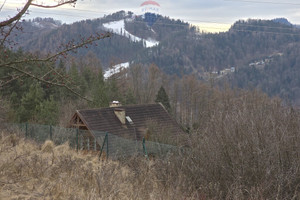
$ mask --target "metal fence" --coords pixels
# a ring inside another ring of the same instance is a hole
[[[49,125],[31,124],[27,123],[17,124],[5,124],[5,128],[11,132],[18,134],[22,137],[27,137],[25,138],[31,139],[39,143],[43,143],[47,140],[51,140],[57,145],[63,144],[68,142],[71,147],[77,150],[98,151],[100,156],[107,158],[114,159],[118,159],[125,158],[129,156],[144,156],[148,157],[150,156],[159,157],[168,156],[169,154],[178,150],[176,146],[150,141],[146,141],[144,138],[142,141],[132,140],[117,136],[107,132],[92,131],[92,135],[89,131],[71,128],[67,128]]]

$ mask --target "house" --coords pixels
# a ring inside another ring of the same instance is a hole
[[[108,133],[115,136],[129,140],[136,141],[142,141],[144,137],[147,138],[153,130],[157,130],[158,134],[165,134],[167,131],[169,135],[177,136],[175,135],[185,134],[177,123],[169,114],[161,104],[154,104],[136,105],[122,106],[118,101],[114,101],[109,105],[111,107],[95,109],[77,110],[71,119],[69,126],[70,127],[88,131],[89,142],[95,140],[94,138],[100,137],[104,133]],[[103,144],[97,143],[97,149]],[[153,129],[154,126],[157,129]],[[89,144],[93,146],[93,143]]]

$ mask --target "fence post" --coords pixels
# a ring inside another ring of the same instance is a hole
[[[28,136],[28,122],[26,122],[25,125],[25,138],[29,137]]]
[[[77,127],[76,132],[76,147],[78,153],[79,147],[79,130]]]
[[[108,140],[108,134],[106,133],[103,143],[101,147],[100,153],[99,156],[99,160],[100,160],[103,150],[105,144]],[[107,145],[107,152],[108,150],[108,143]],[[107,154],[107,156],[108,156],[108,155]]]
[[[50,139],[52,142],[52,125],[50,125]]]
[[[87,141],[87,148],[89,152],[90,149],[90,140],[88,136]]]
[[[149,159],[146,147],[145,143],[145,139],[144,136],[142,142],[143,146],[143,150],[146,158]]]
[[[95,136],[94,139],[94,151],[97,151],[96,138]]]
[[[109,146],[108,139],[108,133],[106,131],[106,136],[107,140],[106,138],[107,142],[106,140],[107,144],[107,151],[106,160],[108,160],[109,150],[109,148],[108,144]]]
[[[81,134],[80,139],[80,145],[82,151],[83,149],[83,136]]]

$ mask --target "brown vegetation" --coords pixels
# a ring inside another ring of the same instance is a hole
[[[164,197],[168,198],[168,193],[159,180],[155,176],[155,170],[151,163],[144,160],[139,160],[140,167],[135,165],[134,169],[113,161],[104,162],[98,161],[98,157],[90,155],[85,155],[77,153],[69,148],[68,144],[58,146],[54,146],[51,141],[47,141],[41,146],[25,140],[14,135],[9,135],[2,133],[0,141],[0,199],[99,199],[156,199]]]
[[[143,158],[132,158],[125,161],[98,161],[97,157],[76,152],[69,148],[67,144],[55,146],[49,141],[40,146],[13,135],[2,134],[0,141],[0,199],[16,198],[31,199],[49,198],[58,199],[299,199],[300,195],[300,151],[299,147],[300,139],[300,115],[297,110],[283,106],[278,99],[270,99],[265,95],[258,92],[234,92],[229,89],[224,92],[212,92],[209,109],[200,110],[201,122],[199,121],[192,132],[187,136],[190,141],[190,146],[176,154],[164,159],[147,160]]]
[[[235,94],[231,91],[227,91],[215,96],[217,100],[211,110],[207,110],[206,117],[201,119],[202,121],[198,123],[198,129],[190,135],[190,140],[193,144],[191,149],[184,154],[183,159],[178,159],[179,166],[172,166],[175,172],[169,171],[170,177],[180,174],[185,177],[183,184],[195,188],[190,191],[198,190],[205,194],[208,199],[298,199],[300,194],[300,173],[299,169],[300,163],[300,151],[299,147],[300,139],[300,117],[299,112],[292,108],[283,107],[278,99],[270,99],[265,95],[258,92],[240,92],[240,94]]]

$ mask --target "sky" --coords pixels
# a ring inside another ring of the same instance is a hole
[[[235,21],[242,19],[271,19],[284,17],[294,24],[300,24],[300,0],[294,0],[216,0],[155,0],[161,5],[160,14],[164,16],[169,16],[170,18],[179,19],[197,26],[202,30],[208,32],[218,32],[228,30]],[[130,11],[138,14],[142,11],[140,6],[145,0],[78,0],[75,8],[69,5],[66,5],[60,8],[50,9],[45,9],[33,7],[30,8],[30,12],[26,17],[26,19],[38,17],[51,17],[61,21],[64,23],[70,23],[81,20],[98,18],[121,10]],[[15,14],[18,8],[22,8],[27,0],[7,0],[0,13],[0,22]],[[43,3],[48,5],[54,4],[56,0],[36,0],[36,2]],[[0,9],[2,5],[5,0],[0,0]]]

